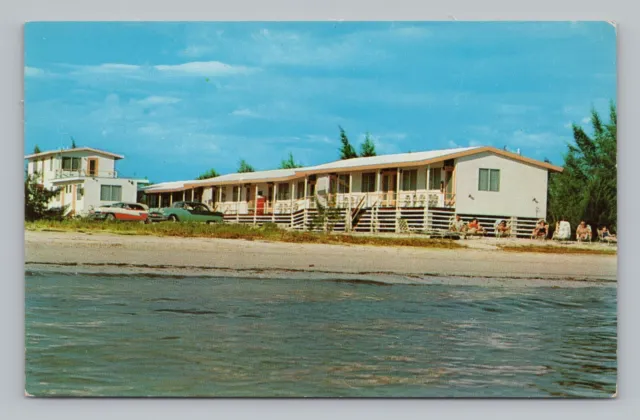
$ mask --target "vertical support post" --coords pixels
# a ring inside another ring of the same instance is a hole
[[[294,226],[294,206],[295,186],[296,186],[294,181],[292,180],[290,183],[290,198],[291,228],[295,227]]]
[[[378,223],[379,225],[378,216],[379,212],[378,209],[380,205],[380,200],[382,199],[381,190],[381,180],[382,176],[379,168],[376,173],[376,196],[375,205],[372,211],[372,218],[371,222],[372,226],[372,231],[377,233],[378,229]]]
[[[348,200],[347,211],[345,215],[346,218],[345,223],[345,230],[351,231],[352,229],[352,213],[351,215],[352,207],[352,190],[353,176],[351,172],[349,175],[348,196],[347,194]]]
[[[396,210],[395,225],[395,231],[399,233],[399,220],[401,212],[400,211],[400,193],[399,195],[400,187],[400,168],[398,167],[396,172],[397,172],[396,186],[395,197]]]
[[[304,212],[303,217],[304,229],[306,230],[308,226],[307,224],[308,220],[308,209],[309,205],[308,192],[308,176],[305,176],[304,183],[304,196],[303,194],[304,202]]]
[[[221,211],[222,209],[222,192],[223,188],[227,188],[226,187],[222,185],[218,187],[218,194],[219,198],[218,201],[220,208]]]
[[[169,195],[169,206],[172,206],[173,202],[173,192],[170,192]]]
[[[162,194],[160,193],[158,193],[158,208],[162,208]]]
[[[255,187],[254,198],[254,211],[253,224],[255,227],[257,220],[257,211],[258,193],[258,186],[256,183]]]
[[[236,221],[239,222],[239,208],[241,197],[242,192],[242,188],[241,185],[240,185],[233,187],[238,189],[236,205]]]
[[[424,207],[423,226],[423,230],[425,231],[429,230],[428,222],[429,202],[429,196],[430,174],[430,165],[427,165],[426,170],[426,182]]]
[[[513,216],[512,215],[510,222],[511,228],[510,232],[511,234],[510,236],[514,238],[518,237],[517,236],[517,217]]]
[[[272,212],[272,222],[275,223],[276,217],[275,215],[276,211],[277,196],[278,190],[278,183],[274,183],[273,195]]]

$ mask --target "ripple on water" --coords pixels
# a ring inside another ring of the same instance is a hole
[[[26,300],[27,391],[33,395],[86,396],[393,396],[610,397],[617,389],[616,289],[612,288],[550,288],[386,285],[351,282],[325,282],[296,280],[262,281],[235,279],[191,279],[171,280],[108,276],[27,275]]]

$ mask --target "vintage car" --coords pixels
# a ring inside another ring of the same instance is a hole
[[[90,211],[90,217],[94,219],[112,221],[134,221],[148,223],[148,209],[144,204],[119,202],[109,205],[101,206]]]
[[[207,205],[197,202],[180,201],[175,203],[170,207],[161,209],[160,211],[169,221],[176,222],[181,221],[214,223],[219,223],[223,222],[223,213],[211,211]]]

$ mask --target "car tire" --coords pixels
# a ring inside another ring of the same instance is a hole
[[[112,222],[117,220],[116,219],[116,218],[114,214],[107,214],[106,217],[106,221]]]
[[[172,215],[170,215],[168,219],[171,222],[177,222],[179,221],[177,217],[178,216]]]

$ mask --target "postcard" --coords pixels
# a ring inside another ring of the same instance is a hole
[[[25,107],[25,393],[34,397],[464,397],[611,398],[617,394],[617,189],[616,28],[608,22],[30,22],[25,25],[24,103]]]

